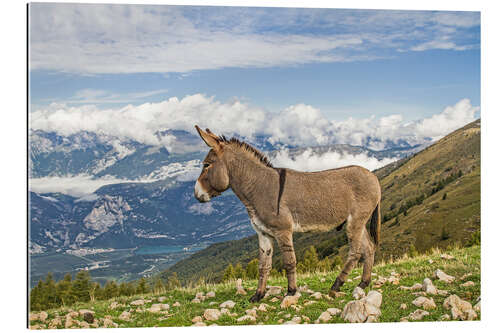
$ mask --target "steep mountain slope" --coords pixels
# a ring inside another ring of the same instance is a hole
[[[380,180],[382,188],[382,214],[385,215],[381,230],[381,244],[376,258],[397,257],[408,251],[413,246],[421,252],[433,247],[445,247],[454,242],[465,243],[480,226],[480,119],[470,124],[450,134],[415,155],[393,163],[375,171]],[[218,244],[214,244],[169,268],[163,275],[168,275],[175,271],[182,279],[195,280],[200,276],[217,279],[221,277],[223,269],[230,263],[240,262],[244,264],[257,256],[258,243],[255,235],[249,238]],[[294,233],[294,244],[299,261],[308,246],[315,245],[321,258],[327,256],[333,257],[338,254],[345,255],[348,247],[344,231],[338,232],[334,230],[327,233]],[[276,268],[280,268],[280,251],[275,251],[273,261]]]

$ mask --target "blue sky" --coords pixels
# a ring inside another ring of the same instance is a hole
[[[85,113],[90,106],[96,116],[84,122],[97,122],[99,111],[120,110],[131,104],[138,112],[149,105],[173,108],[175,103],[161,103],[173,98],[183,101],[187,96],[202,96],[197,103],[205,103],[207,108],[220,104],[227,107],[228,112],[246,112],[250,110],[272,114],[312,110],[318,113],[315,124],[324,120],[342,122],[349,118],[370,119],[374,117],[384,124],[397,118],[399,126],[433,117],[466,99],[464,112],[448,112],[445,121],[452,119],[457,126],[479,116],[480,94],[480,12],[410,11],[324,9],[169,6],[51,4],[32,4],[30,10],[30,78],[31,112],[40,112],[35,119],[44,119],[43,126],[37,120],[31,123],[34,128],[59,128],[53,115],[58,110]],[[244,107],[234,107],[235,103],[242,103]],[[167,121],[165,127],[176,126]]]

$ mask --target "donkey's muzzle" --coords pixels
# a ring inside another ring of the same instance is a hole
[[[195,187],[194,191],[194,195],[197,200],[202,203],[210,201],[211,198],[210,194],[206,191],[204,189],[200,183],[201,182],[197,181]]]

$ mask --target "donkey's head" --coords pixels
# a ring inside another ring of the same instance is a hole
[[[220,138],[211,132],[208,128],[204,131],[195,125],[195,127],[203,141],[211,148],[203,162],[203,169],[195,185],[194,194],[196,199],[201,202],[208,202],[211,198],[219,195],[229,188],[229,176],[227,167],[222,158],[223,153],[224,143]]]

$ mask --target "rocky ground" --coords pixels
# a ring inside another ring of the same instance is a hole
[[[286,296],[286,278],[270,279],[266,297],[259,303],[250,303],[249,299],[256,286],[256,280],[242,281],[169,291],[161,295],[149,294],[127,298],[123,297],[106,301],[74,304],[71,308],[59,308],[30,314],[30,329],[122,327],[201,326],[267,324],[314,324],[348,322],[388,322],[413,321],[479,320],[481,312],[480,303],[480,246],[442,252],[436,249],[430,254],[388,263],[380,263],[374,269],[372,285],[364,291],[355,287],[359,283],[361,268],[355,269],[341,291],[333,297],[328,296],[329,288],[338,272],[306,274],[299,276],[299,292],[294,296]]]

